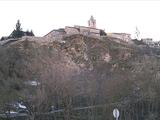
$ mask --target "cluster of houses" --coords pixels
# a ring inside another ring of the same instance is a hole
[[[151,38],[142,38],[141,40],[142,42],[150,47],[160,47],[160,41],[156,41],[156,42],[152,40],[154,39]]]

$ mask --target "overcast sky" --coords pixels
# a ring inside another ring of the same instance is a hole
[[[87,22],[91,15],[93,15],[97,22],[97,28],[103,29],[107,32],[121,32],[130,33],[133,37],[135,30],[136,25],[140,32],[141,37],[148,37],[152,38],[156,41],[160,40],[160,1],[102,1],[64,1],[59,1],[0,1],[0,37],[9,35],[13,30],[18,19],[20,19],[22,26],[23,30],[30,30],[32,29],[36,36],[43,36],[49,32],[54,29],[63,28],[66,26],[71,26],[78,25],[87,26]]]

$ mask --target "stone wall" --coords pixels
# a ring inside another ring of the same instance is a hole
[[[96,36],[100,36],[100,29],[90,28],[91,27],[78,26],[73,26],[76,28],[80,30],[80,34],[86,35],[90,35],[91,37],[91,35]]]
[[[59,40],[61,40],[66,33],[66,32],[62,30],[63,31],[58,30],[54,30],[52,31],[43,37],[46,39]]]
[[[89,35],[90,32],[88,28],[82,27],[80,27],[80,34],[87,35]]]
[[[131,35],[126,33],[107,33],[107,36],[115,38],[120,39],[126,42],[129,42],[131,39]]]
[[[100,34],[100,30],[98,29],[92,29],[91,27],[90,31],[91,33]]]
[[[63,37],[67,35],[81,34],[83,35],[96,37],[100,37],[100,29],[98,29],[82,26],[76,26],[72,27],[66,26],[65,29],[63,29],[53,30],[43,37],[44,38],[48,40],[58,40],[56,41],[62,40]]]
[[[79,34],[79,33],[78,29],[74,27],[70,27],[66,26],[65,29],[66,34]]]
[[[90,35],[97,36],[97,37],[100,36],[100,30],[98,29],[90,29]]]

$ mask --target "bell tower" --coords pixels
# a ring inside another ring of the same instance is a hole
[[[91,16],[88,22],[88,27],[95,28],[96,28],[96,21],[93,16]]]

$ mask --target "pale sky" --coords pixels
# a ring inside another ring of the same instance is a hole
[[[92,14],[97,22],[97,28],[101,29],[105,29],[106,32],[121,32],[130,33],[133,37],[135,30],[136,25],[140,32],[141,37],[145,38],[147,37],[152,38],[156,41],[160,41],[160,1],[102,1],[90,1],[92,0],[86,1],[66,1],[60,0],[62,1],[0,1],[0,37],[9,35],[13,30],[18,19],[20,19],[22,26],[23,30],[30,30],[32,29],[36,36],[43,36],[49,32],[54,29],[63,28],[66,26],[72,26],[77,25],[88,26],[87,22]]]

